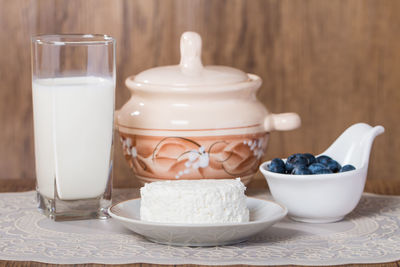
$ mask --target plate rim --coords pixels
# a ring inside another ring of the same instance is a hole
[[[122,216],[116,214],[111,210],[118,205],[125,203],[123,202],[136,201],[142,199],[139,197],[126,200],[113,204],[107,210],[110,216],[115,219],[129,223],[133,223],[141,225],[149,226],[162,227],[174,227],[172,228],[181,227],[195,228],[202,227],[200,228],[230,227],[234,227],[256,225],[268,223],[273,223],[286,217],[288,213],[288,209],[283,205],[272,200],[268,200],[252,197],[247,197],[245,198],[261,202],[266,202],[277,206],[282,209],[282,213],[280,213],[267,220],[261,220],[245,222],[233,223],[204,224],[194,224],[172,223],[165,223],[146,221],[139,220]]]

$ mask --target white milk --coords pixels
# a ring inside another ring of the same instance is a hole
[[[35,144],[36,170],[38,189],[41,194],[50,199],[54,199],[54,186],[56,177],[57,191],[61,199],[68,200],[94,198],[103,194],[107,184],[110,167],[113,125],[114,93],[115,86],[113,80],[97,77],[72,77],[70,78],[39,79],[33,80],[33,96],[34,118]]]

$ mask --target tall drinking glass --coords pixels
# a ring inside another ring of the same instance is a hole
[[[107,209],[111,202],[113,130],[115,83],[115,40],[111,37],[103,35],[41,35],[32,38],[32,84],[36,173],[38,208],[49,217],[55,220],[85,219],[92,218],[107,218]]]

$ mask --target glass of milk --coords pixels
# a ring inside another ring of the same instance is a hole
[[[32,38],[32,87],[37,195],[39,209],[49,217],[55,220],[63,220],[97,218],[108,218],[107,209],[111,203],[112,173],[113,130],[115,87],[115,40],[108,35],[40,35]]]

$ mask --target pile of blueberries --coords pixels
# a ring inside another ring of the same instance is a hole
[[[282,159],[278,158],[273,159],[268,166],[268,170],[272,172],[286,174],[302,175],[321,174],[328,174],[332,173],[345,172],[355,170],[354,166],[349,164],[342,166],[336,161],[329,156],[323,155],[316,157],[309,153],[297,153],[288,157],[285,163]]]

